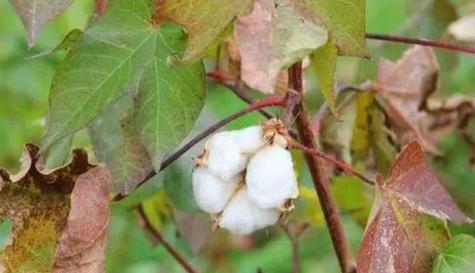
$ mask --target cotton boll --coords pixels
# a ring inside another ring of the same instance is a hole
[[[193,192],[198,205],[204,211],[211,213],[218,213],[222,211],[226,205],[237,186],[241,177],[236,177],[229,182],[224,182],[217,177],[204,166],[200,166],[193,170],[192,180]]]
[[[229,181],[233,177],[244,170],[246,167],[247,160],[246,156],[242,154],[239,146],[230,132],[221,132],[213,136],[207,141],[206,146],[208,153],[205,162],[210,171],[217,175],[220,178],[225,181]]]
[[[235,140],[240,148],[242,153],[248,153],[246,154],[254,153],[260,148],[266,144],[263,140],[263,130],[262,126],[252,126],[239,130],[233,131],[231,132]]]
[[[296,197],[296,193],[297,184],[290,152],[277,145],[272,145],[263,148],[251,158],[247,168],[246,181],[250,198],[256,205],[262,208],[279,208],[287,199]]]
[[[244,186],[233,196],[230,202],[226,207],[219,221],[219,226],[228,230],[234,234],[242,235],[251,233],[256,230],[274,224],[278,220],[279,212],[274,209],[261,209],[257,207],[250,201],[247,190]]]

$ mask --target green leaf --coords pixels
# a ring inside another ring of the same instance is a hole
[[[336,44],[340,55],[361,56],[368,56],[365,39],[365,0],[322,0],[318,1],[310,0],[305,0],[311,8],[312,7],[316,14],[326,26],[331,35],[335,38]]]
[[[207,47],[214,42],[232,21],[235,17],[248,9],[253,0],[196,0],[192,1],[186,0],[163,0],[154,16],[159,21],[172,21],[181,25],[186,29],[188,36],[188,40],[187,47],[182,60],[185,62],[193,61],[205,54]]]
[[[127,194],[134,190],[139,182],[141,182],[153,169],[150,159],[145,148],[140,142],[135,132],[135,125],[131,118],[133,103],[131,97],[125,96],[107,112],[103,113],[90,124],[88,128],[95,154],[100,161],[107,163],[108,166],[114,179],[114,189],[116,193]]]
[[[37,38],[38,34],[46,23],[64,11],[74,0],[10,0],[11,4],[13,5],[17,12],[27,31],[28,35],[28,45],[31,47],[35,45]]]
[[[341,208],[353,218],[363,227],[366,223],[368,218],[372,203],[373,199],[372,195],[372,191],[363,183],[355,177],[347,176],[338,176],[333,178],[332,185],[332,191],[335,197],[335,199],[339,207]]]
[[[73,143],[74,135],[69,136],[64,138],[50,146],[51,147],[42,154],[44,161],[45,168],[50,170],[55,169],[64,165],[67,161],[71,152]]]
[[[47,132],[44,138],[44,149],[58,140],[83,128],[100,114],[104,112],[124,94],[134,96],[137,102],[134,117],[138,136],[144,145],[156,168],[158,168],[163,154],[180,142],[187,133],[203,104],[204,94],[204,69],[201,63],[178,67],[172,67],[167,61],[170,56],[180,55],[184,47],[185,39],[183,32],[171,26],[156,27],[149,21],[152,13],[151,1],[131,1],[119,0],[112,2],[106,14],[82,34],[80,39],[69,52],[54,78],[50,95],[50,110],[47,126]]]
[[[335,95],[334,89],[335,81],[335,75],[337,56],[337,52],[334,39],[330,35],[327,42],[324,46],[317,49],[313,52],[311,61],[314,72],[317,78],[319,83],[320,89],[332,113],[336,114]]]
[[[469,273],[474,272],[475,268],[475,238],[471,236],[465,234],[461,234],[453,237],[443,246],[442,250],[434,261],[434,265],[432,273]]]

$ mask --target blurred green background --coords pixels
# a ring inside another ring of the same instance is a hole
[[[8,1],[0,0],[0,166],[13,170],[18,169],[18,161],[24,142],[39,143],[42,133],[48,105],[48,91],[53,74],[64,53],[60,52],[39,57],[31,57],[52,50],[72,29],[84,29],[92,10],[92,0],[78,0],[41,32],[37,46],[31,49],[27,48],[23,26]],[[175,223],[166,216],[163,225],[164,236],[190,259],[193,264],[204,272],[230,272],[243,273],[256,272],[259,267],[266,273],[285,273],[291,271],[291,244],[284,232],[277,228],[256,233],[252,238],[234,238],[222,231],[215,232],[203,250],[194,254],[183,238],[178,233]],[[107,258],[107,272],[145,273],[160,272],[184,272],[163,248],[150,243],[129,206],[148,198],[167,187],[167,182],[188,181],[190,173],[174,173],[170,171],[120,204],[113,205],[113,215],[110,226],[110,237]],[[444,37],[445,29],[434,25],[432,20],[443,17],[447,10],[429,14],[421,2],[439,2],[434,1],[367,0],[367,32],[398,33],[421,37],[436,39]],[[469,166],[470,148],[455,136],[450,136],[439,146],[445,155],[433,162],[443,183],[447,186],[468,216],[475,216],[475,171]],[[302,272],[311,273],[327,273],[338,272],[338,266],[326,229],[321,223],[321,219],[315,219],[315,224],[303,235],[300,245]],[[447,96],[456,93],[475,94],[475,56],[437,51],[444,82],[441,94]],[[373,50],[373,59],[363,61],[341,57],[338,64],[338,78],[341,83],[352,84],[373,76],[377,58],[382,55],[395,59],[406,46],[386,45],[370,41],[369,45]],[[204,127],[218,117],[223,117],[245,105],[223,87],[210,84],[208,94],[208,102],[199,126]],[[344,220],[349,239],[356,252],[364,228],[345,214]],[[462,15],[474,8],[473,1],[438,1],[456,6],[457,14]],[[252,114],[231,124],[229,128],[238,128],[261,120],[258,114]],[[316,87],[310,84],[310,95],[314,110],[322,100]],[[169,196],[170,200],[181,210],[193,210],[194,206],[187,204],[180,205],[180,196]],[[4,243],[9,231],[9,222],[0,225],[0,245]],[[87,136],[83,134],[76,138],[76,145],[90,150]],[[452,227],[452,232],[468,232],[475,235],[474,226]],[[301,183],[308,186],[311,182],[302,167]],[[185,156],[183,160],[189,160],[191,155]]]

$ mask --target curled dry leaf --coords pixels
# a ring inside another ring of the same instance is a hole
[[[428,131],[433,120],[428,115],[425,111],[427,98],[434,92],[437,86],[438,76],[438,65],[433,50],[427,47],[415,46],[405,52],[403,56],[395,63],[383,59],[379,61],[377,80],[375,84],[379,94],[383,99],[388,109],[388,114],[396,131],[401,137],[401,143],[406,144],[415,137],[419,139],[427,150],[437,154],[436,144],[437,140],[432,138]]]
[[[16,272],[67,272],[60,269],[68,262],[68,272],[102,272],[102,258],[104,254],[102,232],[104,235],[108,220],[108,204],[111,181],[107,169],[90,165],[87,159],[87,154],[81,150],[74,150],[72,160],[68,165],[56,170],[45,172],[38,158],[38,147],[27,143],[22,160],[22,168],[18,174],[10,175],[6,170],[0,170],[0,222],[9,219],[13,225],[12,231],[9,242],[1,254],[0,266],[5,273]],[[85,264],[89,266],[94,266],[95,270],[84,269]]]
[[[409,50],[395,63],[382,59],[378,65],[378,76],[374,87],[386,106],[392,129],[396,132],[399,144],[407,144],[414,138],[418,138],[428,151],[435,154],[439,153],[436,146],[440,141],[450,133],[458,130],[463,133],[466,128],[468,119],[475,114],[475,101],[473,97],[455,96],[446,99],[432,98],[432,93],[436,90],[438,78],[438,66],[432,49],[420,46],[416,46]]]
[[[432,172],[427,164],[421,144],[417,141],[413,141],[403,149],[390,170],[386,181],[378,177],[376,186],[377,194],[370,218],[360,249],[358,259],[358,272],[378,273],[391,272],[405,273],[414,272],[430,272],[433,258],[449,238],[442,220],[448,220],[458,223],[469,223],[473,221],[463,214]]]
[[[249,86],[264,93],[274,93],[275,86],[280,71],[306,56],[315,49],[325,44],[328,37],[327,31],[320,22],[308,12],[302,2],[287,0],[256,0],[250,14],[239,16],[236,23],[235,34],[237,45],[241,58],[241,78]]]
[[[107,168],[100,166],[91,169],[77,178],[75,186],[71,194],[71,207],[65,228],[59,241],[55,256],[54,273],[92,273],[104,271],[103,264],[105,257],[105,253],[107,229],[109,221],[109,196],[112,186],[112,179]]]

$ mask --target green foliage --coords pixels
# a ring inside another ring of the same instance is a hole
[[[262,98],[264,93],[286,93],[288,80],[285,69],[301,59],[316,76],[306,78],[304,102],[312,113],[326,101],[330,111],[320,111],[309,119],[323,151],[371,178],[377,173],[388,176],[384,183],[377,177],[376,200],[371,197],[372,188],[327,162],[321,167],[331,179],[331,189],[354,252],[360,249],[358,271],[378,273],[392,269],[396,272],[471,272],[474,267],[474,238],[468,235],[456,235],[449,241],[446,220],[461,223],[471,221],[454,204],[473,214],[473,143],[466,140],[474,135],[474,126],[463,127],[475,109],[472,97],[444,99],[455,93],[469,93],[473,88],[473,60],[470,56],[439,50],[429,63],[429,78],[421,69],[421,55],[402,58],[403,68],[380,62],[377,79],[374,72],[377,58],[398,59],[406,46],[370,42],[371,59],[363,60],[364,66],[356,66],[356,58],[336,58],[341,56],[369,57],[365,32],[398,33],[407,36],[453,42],[446,28],[461,14],[472,12],[466,1],[432,0],[428,1],[326,0],[212,0],[110,1],[104,16],[92,15],[93,1],[47,0],[12,0],[0,2],[0,148],[0,166],[14,167],[21,147],[26,142],[38,142],[44,130],[43,121],[48,105],[47,94],[53,73],[41,166],[50,169],[66,165],[73,145],[88,148],[98,164],[106,163],[114,179],[114,194],[129,195],[114,207],[110,225],[107,206],[113,197],[99,180],[103,174],[92,172],[73,190],[76,165],[67,165],[51,174],[32,172],[15,183],[5,170],[0,170],[0,225],[1,269],[11,272],[50,272],[52,267],[67,272],[100,272],[89,269],[103,261],[106,226],[109,232],[106,262],[107,272],[184,272],[162,245],[152,246],[131,208],[142,205],[149,220],[168,242],[201,272],[259,272],[288,273],[293,267],[292,243],[278,225],[245,237],[232,237],[224,231],[211,232],[212,219],[199,211],[193,196],[191,180],[195,157],[203,150],[200,143],[136,190],[137,185],[161,167],[162,160],[194,136],[217,121],[246,106],[228,88],[236,88],[253,99]],[[325,219],[302,154],[294,152],[294,164],[299,180],[300,198],[294,201],[295,211],[281,216],[281,224],[308,227],[297,237],[301,272],[338,272],[338,265],[325,224]],[[255,112],[226,125],[229,130],[262,123],[263,116]],[[411,144],[394,162],[398,151],[414,138],[430,142],[433,154],[425,155]],[[450,226],[452,233],[473,233],[472,225]],[[211,82],[206,85],[204,64],[220,78],[208,77],[229,86]],[[27,29],[28,44],[38,46],[27,51],[20,20]],[[381,76],[389,66],[394,70],[389,80]],[[284,111],[266,109],[278,117],[284,117]],[[428,99],[425,82],[436,93]],[[353,86],[336,95],[336,89],[347,84]],[[455,202],[439,184],[439,179],[453,195]],[[83,257],[94,257],[97,262],[89,263]],[[428,103],[443,107],[428,109]],[[435,168],[431,170],[425,156]],[[439,74],[440,82],[431,76]]]
[[[437,257],[434,261],[433,273],[448,273],[452,272],[467,273],[472,272],[475,268],[475,238],[471,236],[465,234],[461,234],[452,238],[446,243]]]

